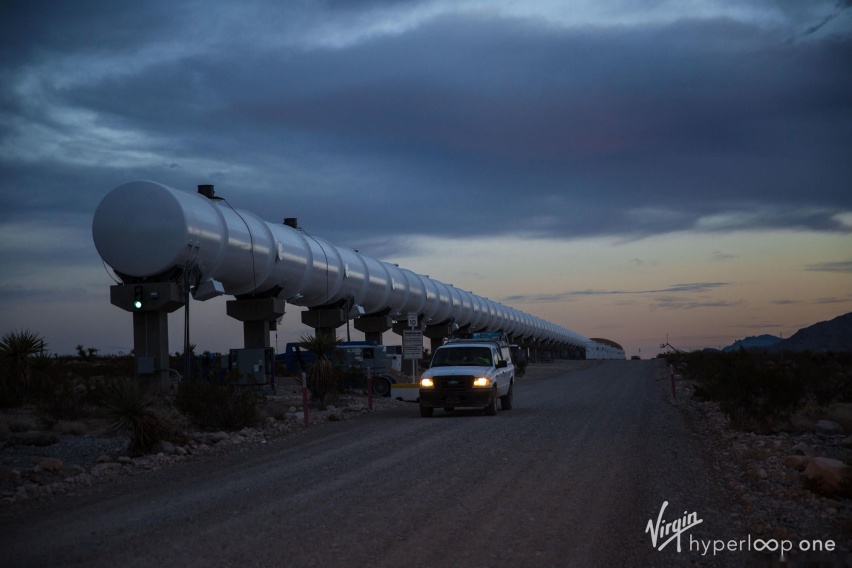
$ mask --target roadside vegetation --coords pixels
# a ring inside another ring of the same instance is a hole
[[[795,429],[802,423],[817,417],[832,417],[852,430],[852,365],[852,353],[795,353],[787,352],[776,354],[740,350],[732,353],[705,351],[671,354],[666,357],[680,375],[694,383],[693,396],[718,403],[719,407],[728,417],[732,426],[743,430],[768,431]]]
[[[222,368],[218,358],[206,353],[200,357],[190,354],[194,370],[189,380],[174,380],[171,388],[162,391],[159,384],[149,385],[134,377],[133,354],[103,355],[98,348],[77,345],[74,355],[57,355],[49,352],[47,340],[37,332],[24,329],[8,331],[0,337],[0,447],[14,434],[36,429],[79,435],[113,430],[127,435],[130,454],[136,455],[152,451],[160,440],[178,443],[185,437],[183,430],[192,427],[208,431],[235,431],[262,422],[267,396],[263,393],[240,385],[237,374]],[[340,341],[336,337],[306,335],[299,338],[305,348],[317,354],[317,359],[305,369],[312,406],[322,409],[337,402],[348,375],[330,359]],[[170,367],[183,371],[185,360],[183,353],[174,353]],[[278,378],[289,375],[282,362],[276,369]]]
[[[37,332],[24,329],[8,331],[0,337],[0,448],[16,434],[34,430],[81,435],[112,430],[127,435],[130,454],[136,455],[152,451],[160,440],[179,443],[185,437],[183,430],[191,427],[208,431],[233,431],[258,424],[263,416],[264,394],[239,386],[236,375],[216,366],[203,371],[204,377],[182,382],[169,392],[160,392],[135,379],[133,354],[102,355],[97,348],[78,345],[75,354],[61,356],[50,353],[46,339]],[[337,399],[337,374],[325,357],[318,364],[309,369],[309,387],[314,405],[323,408]],[[337,344],[337,339],[305,337],[313,351],[328,354]],[[176,352],[171,361],[172,368],[183,369],[184,355]],[[276,370],[279,377],[283,375],[283,365]],[[196,372],[201,375],[202,367],[196,364]]]
[[[337,400],[339,376],[331,359],[331,354],[340,343],[338,337],[322,334],[315,335],[304,335],[300,337],[300,342],[304,348],[316,354],[316,359],[307,370],[307,384],[313,400],[319,403],[321,409]]]
[[[102,402],[110,430],[128,432],[130,437],[128,449],[131,456],[147,453],[161,440],[173,442],[186,442],[186,437],[166,414],[158,408],[158,400],[143,389],[138,380],[130,378],[117,378],[108,383]]]

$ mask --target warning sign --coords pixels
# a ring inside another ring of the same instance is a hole
[[[422,359],[423,353],[423,334],[422,330],[403,330],[403,357],[406,359]]]

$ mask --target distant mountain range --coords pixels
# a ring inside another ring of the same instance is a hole
[[[808,327],[801,329],[789,338],[783,340],[771,335],[754,336],[739,340],[730,346],[723,348],[723,352],[734,351],[741,348],[752,350],[759,350],[774,353],[785,351],[838,352],[852,352],[852,312],[851,312],[828,321],[820,322]]]
[[[750,336],[736,341],[731,345],[723,348],[722,351],[727,352],[736,351],[740,349],[764,349],[774,345],[783,340],[781,338],[773,335],[765,334],[757,336]]]

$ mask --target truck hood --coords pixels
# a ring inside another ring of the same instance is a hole
[[[488,376],[494,373],[494,366],[447,366],[445,367],[436,367],[428,369],[421,375],[421,378],[429,378],[443,376],[457,376],[461,375]]]

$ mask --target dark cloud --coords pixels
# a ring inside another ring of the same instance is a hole
[[[714,251],[711,256],[711,260],[716,261],[724,261],[731,260],[737,258],[737,256],[732,254],[726,253],[719,251]]]
[[[831,12],[824,16],[815,23],[808,26],[803,35],[809,35],[818,32],[835,19],[845,10],[852,8],[852,0],[838,0],[834,8]]]
[[[734,328],[757,329],[778,329],[786,326],[776,323],[752,323],[750,324],[741,324],[730,326]]]
[[[848,39],[789,44],[779,35],[733,21],[687,22],[652,28],[566,30],[532,21],[456,15],[436,18],[404,33],[380,35],[348,47],[326,49],[242,41],[211,43],[211,47],[67,84],[59,78],[43,78],[38,105],[21,98],[9,82],[2,93],[21,122],[69,139],[64,156],[33,163],[9,160],[0,164],[9,175],[0,183],[6,214],[45,207],[44,194],[83,212],[100,192],[138,175],[190,190],[196,183],[215,182],[236,206],[265,211],[277,203],[283,216],[300,216],[318,233],[355,242],[403,233],[458,236],[512,233],[557,237],[611,234],[635,237],[682,230],[796,229],[849,232],[837,215],[852,208],[846,182],[852,175],[846,155],[852,139],[852,44]],[[43,57],[62,58],[65,50],[92,58],[99,45],[132,53],[160,43],[166,50],[190,21],[187,8],[166,19],[165,10],[114,7],[104,12],[121,20],[139,15],[140,28],[132,34],[103,28],[94,3],[66,22],[75,32],[53,38],[64,15],[23,18],[40,30],[29,39],[16,35],[18,45],[39,45]],[[95,115],[99,126],[138,134],[139,139],[85,139],[74,120],[59,121],[49,107]],[[15,186],[30,187],[37,181],[41,190],[16,193]],[[28,68],[12,65],[12,78],[26,74]],[[649,204],[666,215],[645,215]]]
[[[670,296],[665,296],[654,299],[656,300],[650,304],[651,308],[670,310],[713,309],[733,307],[737,307],[745,305],[745,301],[741,300],[735,301],[707,300],[693,300]]]
[[[41,305],[46,304],[76,302],[82,299],[88,299],[103,296],[94,294],[91,289],[76,287],[64,287],[60,286],[52,287],[41,287],[7,286],[0,285],[0,294],[3,298],[3,304],[28,303],[37,303]]]
[[[584,295],[583,293],[565,292],[567,293],[543,294],[532,294],[512,295],[503,298],[499,300],[504,303],[550,303],[571,301],[575,299],[574,297],[580,295]]]
[[[322,0],[322,4],[332,9],[340,9],[348,11],[362,11],[366,8],[410,7],[425,3],[414,0]]]
[[[675,284],[661,289],[637,290],[594,290],[590,289],[553,294],[537,294],[515,295],[509,296],[500,300],[509,303],[513,302],[524,303],[540,303],[564,301],[580,296],[612,296],[669,293],[701,293],[732,285],[727,282],[700,282],[694,283]]]
[[[848,297],[843,298],[833,297],[827,297],[825,298],[820,298],[815,301],[816,304],[835,304],[848,303],[852,302],[852,298]]]
[[[189,4],[180,5],[169,3],[150,2],[142,9],[132,3],[114,2],[106,0],[78,0],[74,2],[59,0],[45,0],[37,2],[6,0],[0,9],[0,60],[4,63],[3,67],[15,66],[67,54],[88,53],[114,53],[118,50],[132,50],[148,44],[152,39],[165,40],[175,31],[176,26],[185,21],[183,16]]]
[[[806,265],[805,270],[810,271],[835,272],[844,273],[852,273],[852,260],[847,261],[833,262],[828,262]]]

